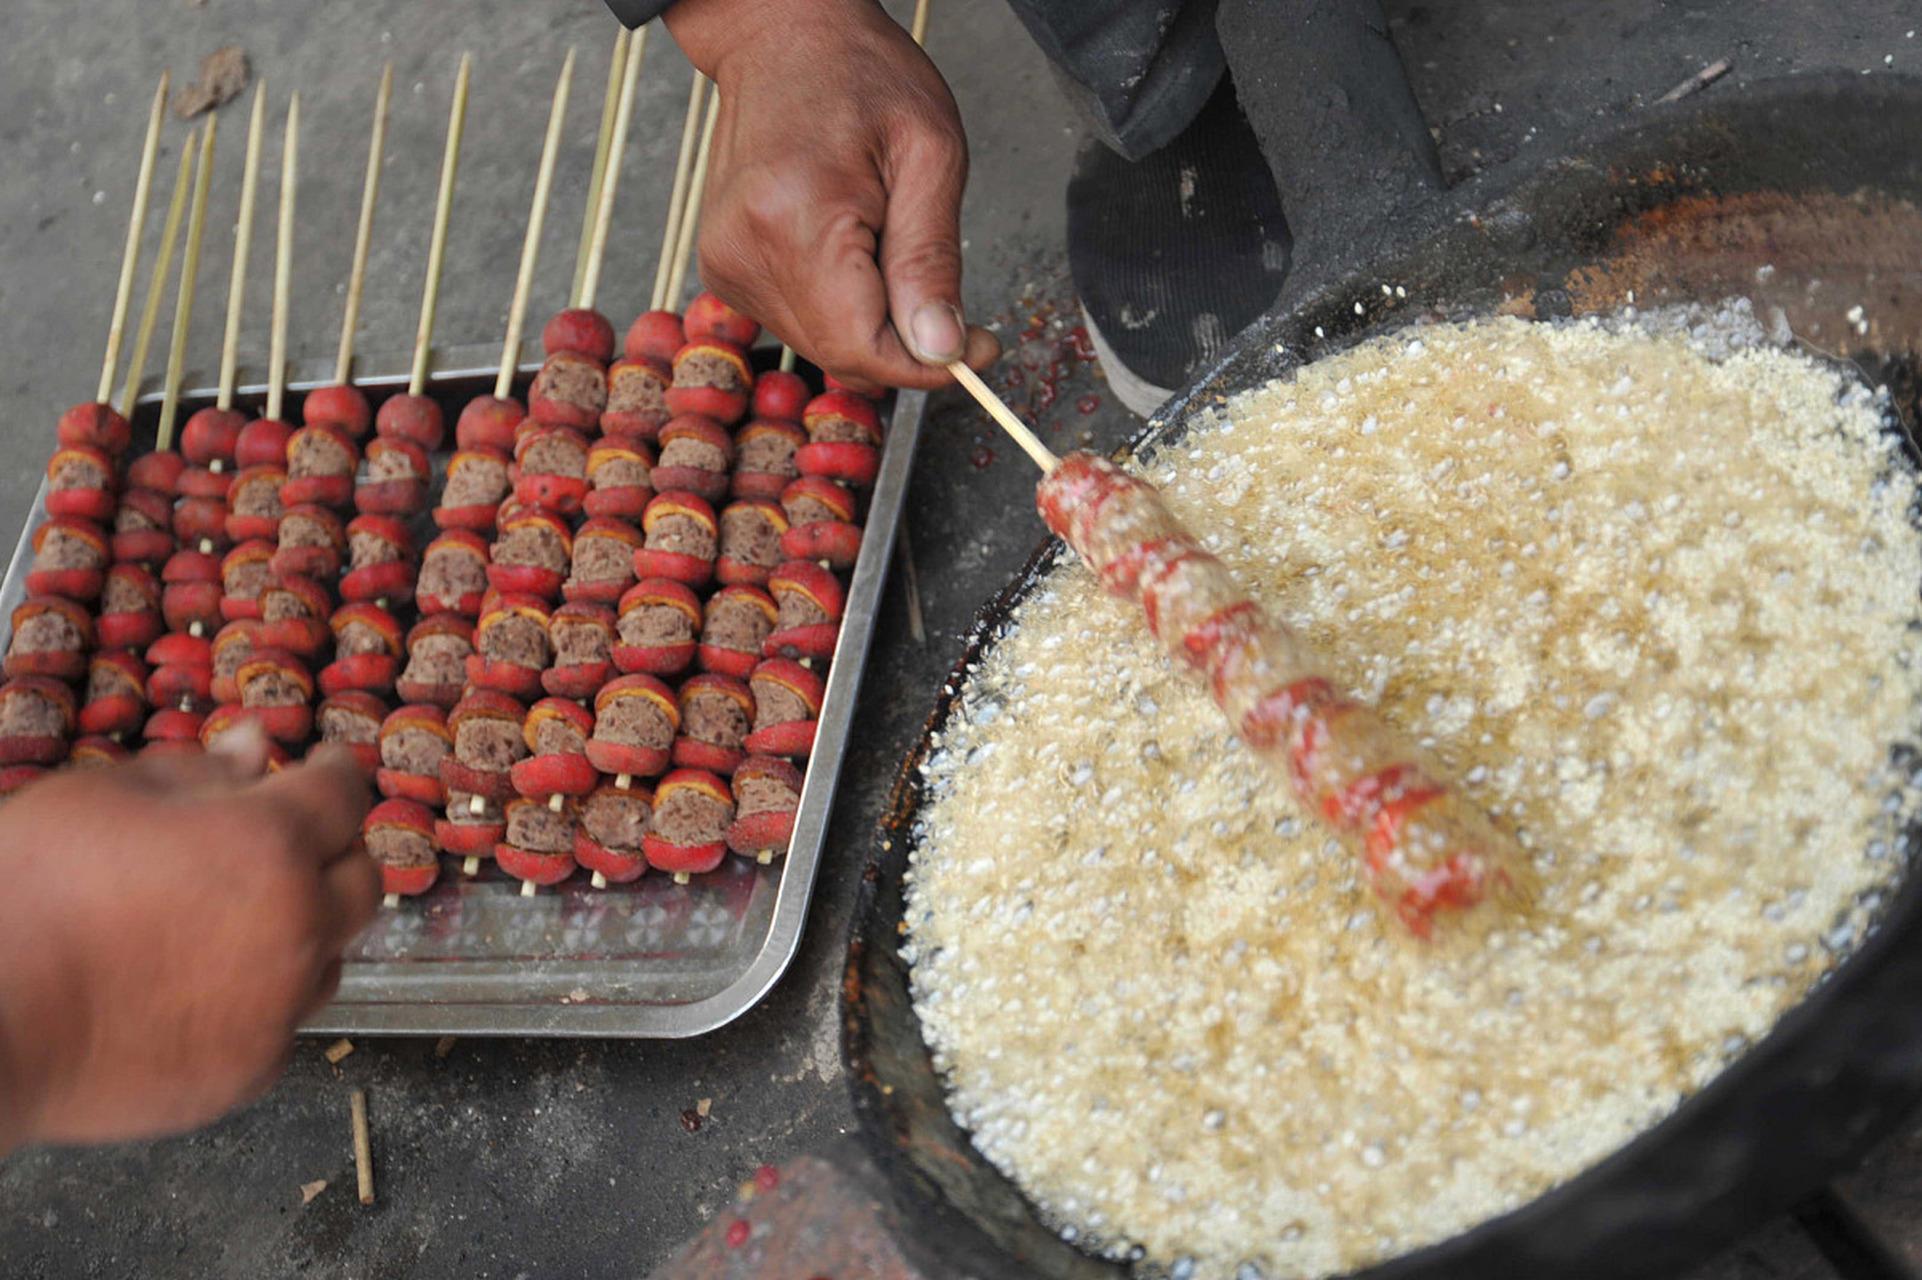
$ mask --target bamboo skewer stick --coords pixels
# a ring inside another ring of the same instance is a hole
[[[702,103],[708,84],[706,77],[697,70],[693,76],[671,192],[668,213],[651,301],[651,309],[660,310],[667,306],[667,288],[678,243],[681,222],[684,216],[690,178],[701,128]]]
[[[286,338],[289,314],[297,184],[300,98],[297,90],[289,100],[284,136],[270,344],[269,383],[264,417],[281,420],[287,378]]]
[[[599,194],[612,140],[612,133],[618,105],[619,87],[624,78],[625,66],[632,35],[624,26],[617,36],[611,58],[598,134],[577,250],[575,272],[568,296],[570,306],[577,306],[587,269],[587,262],[594,222],[599,205]]]
[[[371,1137],[365,1092],[356,1088],[350,1095],[350,1120],[357,1181],[357,1195],[361,1205],[372,1205],[375,1199],[374,1183],[371,1156]]]
[[[990,415],[1045,473],[1051,473],[1060,461],[1006,405],[965,362],[955,361],[945,367]]]
[[[335,370],[335,385],[346,385],[350,382],[357,326],[371,241],[373,218],[377,201],[387,121],[390,107],[394,65],[391,60],[385,65],[376,101],[369,152]]]
[[[101,375],[96,396],[96,403],[107,403],[117,369],[138,266],[142,235],[149,206],[171,73],[163,71],[150,113],[136,184]]]
[[[121,397],[120,411],[123,417],[131,419],[164,294],[167,279],[192,183],[193,166],[198,156],[199,148],[190,138],[181,153],[175,182],[145,300]]]
[[[423,395],[428,375],[438,289],[444,263],[447,230],[457,171],[471,76],[471,54],[463,53],[459,68],[446,141],[426,278],[408,394],[415,396]]]
[[[931,0],[917,0],[910,30],[911,36],[917,45],[924,45],[926,32],[931,4]]]
[[[896,559],[903,578],[905,601],[910,638],[918,647],[926,644],[926,628],[918,580],[918,574],[908,530],[904,521],[899,530],[896,545]],[[924,46],[932,0],[917,0],[910,30],[911,37],[918,46]],[[784,345],[783,352],[784,361],[790,354]]]
[[[251,244],[265,116],[265,84],[264,80],[256,83],[247,139],[238,217],[236,226],[216,405],[222,410],[232,409],[237,373],[238,352],[246,280]]]
[[[669,279],[667,295],[662,305],[665,309],[677,310],[683,287],[687,267],[692,254],[703,200],[712,142],[720,106],[718,86],[709,99],[700,145],[694,167]]]
[[[193,202],[188,223],[186,247],[181,270],[156,448],[163,452],[171,449],[188,337],[209,193],[218,119],[217,115],[210,115],[202,139],[195,177]]]
[[[563,66],[554,94],[515,286],[494,394],[497,399],[505,399],[509,394],[518,363],[527,306],[551,189],[577,53],[571,48]]]
[[[643,26],[631,42],[623,75],[620,97],[598,194],[585,268],[574,305],[579,308],[592,309],[596,295],[616,198],[627,137],[646,44],[647,28]]]

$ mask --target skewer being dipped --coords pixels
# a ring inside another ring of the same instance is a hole
[[[1359,857],[1372,890],[1409,934],[1424,940],[1497,927],[1508,912],[1526,910],[1533,897],[1533,874],[1526,857],[1371,708],[1339,691],[1300,634],[1265,613],[1169,511],[1154,488],[1097,455],[1079,451],[1057,458],[964,363],[947,368],[1043,471],[1036,504],[1048,527],[1070,545],[1112,594],[1142,606],[1151,629],[1178,665],[1203,677],[1241,742],[1288,780],[1299,803]]]
[[[141,241],[149,205],[170,76],[164,71],[151,109],[139,167],[96,400],[74,406],[62,414],[57,427],[57,442],[63,447],[88,446],[115,457],[128,447],[131,433],[127,412],[115,410],[109,400],[117,367],[137,271]]]
[[[445,431],[439,403],[424,394],[429,371],[439,286],[443,270],[448,226],[458,169],[471,77],[471,54],[462,54],[448,124],[410,379],[406,393],[390,397],[381,407],[374,423],[377,434],[384,438],[409,442],[428,452],[439,447]]]
[[[373,412],[365,396],[353,383],[353,360],[382,167],[384,144],[393,84],[393,64],[390,60],[383,70],[374,107],[370,142],[336,359],[333,384],[308,393],[301,408],[305,425],[332,425],[355,440],[364,436],[372,424]]]

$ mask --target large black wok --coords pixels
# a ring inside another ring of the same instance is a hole
[[[1551,165],[1515,179],[1460,189],[1403,222],[1403,236],[1365,268],[1304,283],[1273,313],[1241,335],[1229,357],[1156,416],[1133,447],[1150,452],[1178,436],[1190,411],[1372,334],[1428,316],[1457,317],[1503,309],[1539,317],[1745,294],[1766,322],[1775,311],[1810,345],[1894,385],[1907,422],[1916,422],[1922,285],[1922,82],[1893,77],[1794,79],[1659,110]],[[1922,877],[1909,872],[1868,943],[1719,1078],[1671,1117],[1580,1177],[1506,1216],[1365,1273],[1380,1278],[1653,1275],[1674,1272],[1796,1204],[1893,1128],[1922,1094]],[[950,1118],[909,998],[898,930],[925,737],[902,771],[857,914],[845,985],[846,1045],[866,1146],[884,1171],[916,1260],[932,1275],[1107,1277],[1128,1269],[1078,1253],[1035,1218],[1016,1188],[983,1160]],[[967,667],[993,645],[1005,618],[1061,551],[1051,542],[979,617],[965,658],[936,705],[928,731],[940,729]],[[1864,302],[1872,327],[1857,334],[1846,313]],[[1385,300],[1382,283],[1407,291]]]

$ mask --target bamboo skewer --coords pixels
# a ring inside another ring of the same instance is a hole
[[[1060,461],[1008,407],[965,362],[955,361],[945,367],[990,415],[1045,473],[1051,473]]]
[[[270,343],[269,382],[264,416],[269,419],[281,420],[287,377],[286,339],[289,314],[297,184],[300,97],[297,91],[289,99],[284,136]]]
[[[497,399],[508,398],[518,363],[526,311],[551,189],[577,53],[570,48],[555,89],[514,291],[494,394]]]
[[[594,222],[599,205],[599,194],[610,149],[619,96],[618,86],[623,81],[631,34],[624,26],[617,36],[611,58],[598,134],[577,250],[575,272],[568,296],[570,306],[577,306],[587,269],[587,262]]]
[[[917,45],[924,45],[926,32],[931,4],[931,0],[917,0],[910,30],[911,36]]]
[[[660,310],[667,306],[667,288],[674,257],[678,247],[680,226],[684,216],[690,178],[701,128],[702,103],[708,84],[706,77],[697,70],[693,76],[671,192],[668,213],[651,301],[651,309]]]
[[[196,168],[193,202],[188,223],[186,247],[181,270],[156,449],[163,452],[171,449],[188,337],[209,193],[218,119],[217,115],[209,115]]]
[[[216,404],[222,410],[232,409],[237,373],[238,351],[246,280],[251,244],[265,116],[265,82],[256,83],[247,139],[238,217],[234,235],[234,251],[230,277],[225,328]]]
[[[163,71],[151,110],[138,173],[110,326],[96,398],[96,403],[107,403],[117,369],[138,266],[142,236],[149,206],[171,73]]]
[[[357,1195],[361,1205],[372,1205],[375,1199],[374,1181],[371,1158],[371,1138],[365,1091],[357,1089],[350,1093],[350,1118],[357,1186]]]
[[[150,279],[121,397],[120,410],[122,416],[131,419],[164,294],[167,279],[192,183],[193,169],[199,150],[191,138],[181,151],[175,182]]]
[[[668,283],[667,295],[662,305],[665,309],[677,310],[694,245],[704,193],[713,137],[720,107],[718,86],[709,99],[700,145],[695,163]]]
[[[646,44],[647,28],[642,27],[631,42],[623,72],[620,96],[598,194],[585,266],[574,304],[578,308],[592,310],[595,300],[616,198],[627,137]]]
[[[444,263],[447,229],[456,177],[471,75],[471,54],[463,53],[459,68],[446,141],[424,291],[408,393],[416,397],[424,393],[429,367],[438,289]]]
[[[335,370],[335,385],[346,385],[350,383],[357,326],[371,241],[373,217],[377,201],[387,120],[389,112],[393,79],[393,64],[391,60],[385,65],[376,101],[369,152]]]

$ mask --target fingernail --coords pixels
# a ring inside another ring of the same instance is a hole
[[[964,354],[965,330],[959,310],[947,303],[931,302],[923,305],[915,312],[910,322],[911,334],[918,358],[928,363],[946,363],[960,358]]]

